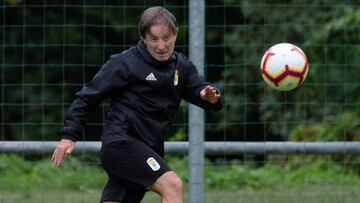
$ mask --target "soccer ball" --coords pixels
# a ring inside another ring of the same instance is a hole
[[[261,62],[261,73],[264,80],[269,86],[277,90],[282,91],[288,91],[294,89],[298,87],[302,84],[306,77],[308,72],[309,67],[306,55],[304,53],[300,48],[292,44],[288,43],[281,43],[273,46],[268,49],[263,56]]]

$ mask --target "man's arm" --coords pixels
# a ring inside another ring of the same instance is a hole
[[[112,92],[126,85],[128,81],[128,77],[129,73],[125,66],[121,66],[121,60],[111,59],[104,64],[104,65],[97,73],[92,80],[83,87],[80,91],[75,94],[76,98],[75,99],[69,108],[64,121],[64,125],[59,131],[60,136],[64,139],[75,141],[80,140],[83,134],[87,121],[89,112],[97,107],[99,103],[103,101],[106,98],[110,96]]]
[[[208,82],[205,82],[203,78],[199,74],[194,64],[186,59],[187,65],[184,66],[185,69],[186,67],[188,72],[187,74],[186,85],[184,95],[185,100],[206,110],[210,110],[217,111],[223,108],[223,101],[222,96],[219,91]]]
[[[111,92],[126,85],[128,80],[129,73],[125,67],[118,67],[120,63],[116,60],[109,60],[99,71],[89,83],[84,86],[82,90],[76,93],[76,98],[73,102],[68,111],[64,122],[64,126],[60,129],[59,133],[62,138],[53,152],[52,160],[57,167],[60,166],[64,158],[72,152],[75,147],[75,142],[81,138],[84,129],[87,121],[88,113],[90,110],[95,108],[100,102],[111,94]]]

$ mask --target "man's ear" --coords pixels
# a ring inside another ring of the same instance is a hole
[[[145,45],[146,43],[146,41],[144,37],[140,36],[140,41],[141,39],[144,43]]]

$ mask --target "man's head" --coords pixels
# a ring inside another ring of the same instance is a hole
[[[142,14],[140,18],[139,25],[139,32],[142,39],[146,45],[148,50],[152,56],[154,58],[159,61],[167,61],[170,57],[174,49],[178,30],[176,22],[176,18],[167,9],[160,7],[152,7],[145,10]]]

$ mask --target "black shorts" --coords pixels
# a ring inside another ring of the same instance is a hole
[[[128,136],[125,140],[118,141],[103,145],[101,149],[101,163],[105,171],[107,172],[109,179],[103,191],[100,202],[109,201],[120,201],[123,203],[139,203],[143,198],[147,190],[147,187],[152,185],[158,178],[166,172],[171,170],[162,158],[163,154],[161,153],[160,155],[140,140]]]

